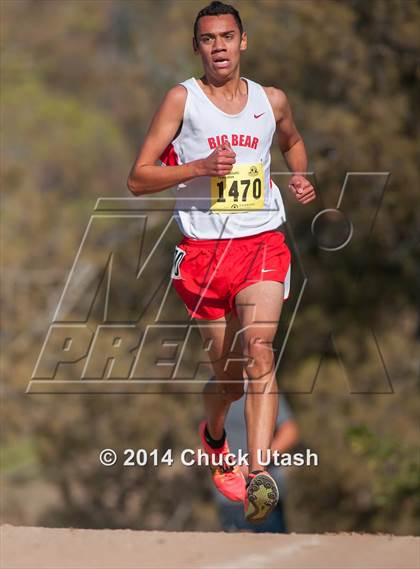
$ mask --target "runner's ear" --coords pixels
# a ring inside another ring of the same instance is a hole
[[[245,51],[247,48],[247,33],[245,32],[243,32],[241,37],[240,44],[240,51]]]

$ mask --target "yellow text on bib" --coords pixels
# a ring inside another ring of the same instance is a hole
[[[218,213],[236,213],[254,210],[260,210],[264,208],[264,180],[263,165],[261,162],[254,164],[234,164],[232,170],[227,176],[221,177],[211,177],[211,205],[210,209]]]

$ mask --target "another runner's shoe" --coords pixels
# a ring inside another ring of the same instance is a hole
[[[213,449],[206,440],[205,433],[206,421],[201,421],[199,428],[199,433],[204,450],[209,456],[216,455],[218,464],[220,460],[221,466],[214,466],[210,463],[213,482],[219,492],[232,501],[244,501],[246,494],[246,487],[244,475],[238,465],[232,466],[228,464],[221,458],[217,455],[225,455],[230,452],[228,444],[226,439],[221,448]]]
[[[248,522],[255,523],[262,523],[273,510],[277,504],[279,499],[279,493],[277,485],[275,481],[267,471],[256,471],[249,474],[246,496],[244,502],[245,517]]]

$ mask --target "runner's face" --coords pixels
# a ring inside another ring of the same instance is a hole
[[[199,19],[198,34],[198,51],[202,58],[205,73],[218,77],[226,77],[231,75],[234,70],[239,66],[240,52],[246,50],[246,36],[245,31],[240,38],[240,32],[234,16],[230,14],[216,16],[205,16]]]

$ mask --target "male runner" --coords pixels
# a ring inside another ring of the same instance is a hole
[[[264,87],[240,76],[240,55],[247,47],[247,39],[239,14],[232,6],[219,2],[213,2],[198,13],[194,27],[193,50],[201,56],[204,72],[200,79],[190,78],[169,90],[155,115],[128,179],[128,187],[134,195],[150,194],[177,186],[175,216],[184,237],[176,248],[171,276],[174,287],[184,302],[190,316],[196,319],[210,355],[214,376],[205,386],[203,395],[206,418],[200,425],[200,435],[204,449],[213,458],[212,475],[217,489],[232,501],[243,501],[247,521],[262,522],[277,504],[279,494],[276,483],[262,464],[272,441],[278,404],[272,343],[277,328],[283,301],[288,295],[290,272],[290,252],[278,227],[286,220],[280,191],[270,178],[270,149],[274,134],[292,175],[289,187],[300,203],[306,204],[315,198],[314,188],[302,174],[308,169],[304,144],[294,124],[289,104],[284,92],[274,87]],[[231,403],[243,396],[244,372],[249,378],[245,412],[249,458],[249,475],[246,481],[238,465],[232,466],[227,459],[229,448],[223,424]],[[158,159],[167,167],[156,166]]]

